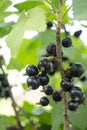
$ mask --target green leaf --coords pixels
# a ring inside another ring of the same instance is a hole
[[[31,1],[25,1],[21,3],[17,4],[14,5],[14,7],[18,9],[20,11],[26,10],[26,11],[37,6],[44,3],[43,2],[43,0],[42,1],[40,0],[36,0],[38,1],[34,0],[33,0]]]
[[[38,31],[38,32],[45,31],[46,25],[45,27],[46,23],[46,14],[44,13],[46,13],[44,9],[37,7],[34,8],[29,10],[27,15],[27,19],[26,28],[27,30],[31,30]]]
[[[6,128],[8,128],[10,126],[15,124],[16,123],[13,117],[11,117],[1,116],[0,119],[0,130],[6,130]]]
[[[0,12],[5,10],[13,3],[11,1],[7,0],[0,0]]]
[[[85,0],[72,0],[73,4],[73,10],[74,18],[78,20],[87,20],[87,16],[86,18],[87,12],[87,1]]]
[[[80,129],[84,130],[87,126],[87,115],[86,117],[87,109],[87,104],[85,105],[80,105],[78,109],[79,113],[78,115],[74,115],[76,114],[72,112],[69,113],[71,123],[73,124],[71,125],[78,127]],[[86,94],[86,101],[87,99],[87,92]]]
[[[58,130],[59,128],[59,127],[63,121],[63,114],[62,103],[56,103],[58,104],[54,103],[53,103],[52,116],[52,126],[51,130]]]
[[[12,30],[9,34],[7,38],[6,39],[7,44],[10,49],[11,49],[11,53],[13,57],[16,57],[18,53],[20,47],[20,43],[21,44],[24,33],[24,32],[26,25],[25,26],[26,21],[26,17],[24,13],[24,11],[19,18],[19,19]]]

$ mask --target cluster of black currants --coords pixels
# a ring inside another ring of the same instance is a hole
[[[81,88],[77,86],[75,86],[73,82],[74,82],[74,78],[76,77],[80,78],[84,72],[84,70],[83,66],[79,63],[74,63],[70,64],[67,70],[64,70],[64,77],[61,82],[60,85],[60,90],[54,90],[52,86],[48,84],[49,82],[49,75],[54,75],[58,70],[58,64],[56,58],[57,60],[56,48],[56,44],[54,43],[50,43],[46,48],[46,53],[40,61],[39,61],[37,66],[33,65],[28,65],[26,68],[26,75],[28,75],[29,76],[27,80],[27,84],[30,89],[35,90],[41,85],[43,89],[42,90],[47,96],[43,96],[37,104],[41,104],[42,106],[46,106],[50,103],[49,102],[48,96],[51,95],[53,100],[56,102],[58,102],[62,100],[62,91],[67,92],[69,93],[71,98],[69,102],[68,103],[68,109],[72,111],[76,111],[78,107],[80,104],[84,104],[85,98],[84,94]],[[62,41],[62,46],[66,48],[67,48],[72,46],[72,42],[71,38],[67,37],[65,37]],[[62,50],[61,49],[61,54],[62,60],[67,60],[65,59],[64,59]],[[80,30],[78,33],[77,31],[75,35],[78,36],[76,35],[80,36],[81,32]]]
[[[6,98],[10,97],[8,86],[9,88],[9,85],[8,80],[6,79],[4,74],[0,74],[0,98],[5,97]]]

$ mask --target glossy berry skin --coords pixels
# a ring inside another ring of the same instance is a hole
[[[54,24],[50,21],[48,22],[47,23],[47,29],[50,29],[53,25]]]
[[[66,78],[65,78],[63,80],[62,78],[61,84],[61,88],[64,90],[62,91],[68,92],[66,91],[70,91],[73,86],[73,85],[70,79]]]
[[[7,86],[8,88],[9,84],[6,78],[4,78],[1,82],[2,87],[6,88]]]
[[[26,74],[29,76],[36,76],[38,74],[38,70],[36,66],[32,65],[28,65],[26,68]]]
[[[74,86],[71,90],[70,92],[71,96],[72,99],[79,100],[82,98],[83,94],[82,90],[80,90],[82,89],[76,86]]]
[[[37,89],[38,87],[39,89],[40,83],[40,82],[38,78],[39,77],[32,76],[27,79],[27,83],[28,87],[32,89],[33,90]]]
[[[40,81],[40,85],[42,85],[43,86],[48,84],[49,82],[49,78],[47,74],[43,73],[38,76],[38,77]]]
[[[52,61],[52,66],[51,71],[47,74],[52,75],[54,75],[56,71],[57,73],[58,69],[58,64],[54,61]]]
[[[53,43],[52,43],[48,45],[46,49],[46,50],[49,55],[56,56],[56,45]]]
[[[71,101],[70,100],[68,104],[68,108],[70,111],[74,111],[77,110],[79,104],[77,104],[79,103],[73,100],[72,100]]]
[[[68,47],[72,46],[72,42],[71,38],[67,37],[65,37],[62,41],[62,46],[67,48]]]
[[[52,86],[48,85],[49,86],[44,87],[42,91],[47,95],[52,95],[53,94],[53,90]]]
[[[43,106],[47,106],[49,103],[49,99],[48,98],[44,96],[45,97],[41,97],[40,102],[41,105]]]
[[[74,35],[77,39],[80,35],[81,35],[82,31],[83,30],[79,30],[75,32]]]
[[[79,77],[84,73],[84,69],[82,65],[79,63],[74,63],[70,66],[70,70],[73,76],[75,77]]]
[[[42,72],[47,73],[51,71],[52,63],[51,61],[45,58],[43,59],[41,59],[38,64],[38,69]]]
[[[59,91],[55,91],[52,96],[53,100],[56,102],[58,102],[62,100],[62,96],[60,92]]]

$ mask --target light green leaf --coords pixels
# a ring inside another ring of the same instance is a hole
[[[16,123],[14,119],[11,117],[1,116],[0,119],[0,130],[6,130],[6,128],[8,128],[10,126],[15,124]]]
[[[16,57],[18,53],[20,45],[21,44],[24,33],[24,31],[26,26],[25,22],[26,24],[26,17],[24,13],[22,13],[20,17],[19,18],[19,19],[10,33],[6,39],[7,44],[10,49],[11,49],[11,53],[13,57]]]
[[[87,12],[87,0],[72,0],[73,4],[73,10],[74,18],[78,20],[87,20],[87,16],[86,18]]]
[[[13,6],[19,10],[19,11],[28,10],[37,6],[41,4],[43,4],[43,0],[35,0],[31,1],[25,1],[21,3],[16,4]]]
[[[28,11],[27,18],[26,29],[30,30],[34,30],[40,32],[45,30],[46,26],[46,17],[45,13],[46,13],[44,9],[36,7],[37,8],[34,8]]]
[[[59,128],[59,127],[63,121],[63,113],[62,104],[60,103],[55,104],[57,103],[53,103],[52,116],[52,126],[51,130],[58,130]]]

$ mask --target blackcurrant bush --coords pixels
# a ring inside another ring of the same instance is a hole
[[[32,65],[28,65],[26,68],[26,74],[29,76],[36,76],[38,74],[38,70],[36,66]]]
[[[44,58],[40,60],[38,64],[38,69],[42,72],[47,73],[51,71],[52,66],[52,62],[49,60],[45,58]]]
[[[37,89],[40,85],[40,81],[38,77],[32,76],[31,76],[27,79],[27,83],[28,87],[32,89],[33,90]]]
[[[53,100],[56,102],[58,102],[62,100],[62,96],[60,92],[59,91],[55,91],[52,96]]]
[[[40,81],[40,85],[42,85],[43,86],[48,84],[49,82],[49,78],[47,74],[43,73],[38,76],[38,77]]]
[[[41,97],[39,105],[40,104],[43,106],[47,106],[49,103],[49,99],[48,98],[44,96],[45,97]]]
[[[53,27],[53,24],[50,20],[48,23],[47,21],[47,29],[51,29],[49,28]]]
[[[63,80],[62,78],[61,85],[61,89],[62,87],[63,91],[67,91],[65,92],[70,91],[73,86],[72,81],[70,79],[66,78],[64,78]]]
[[[46,50],[49,55],[56,56],[56,45],[53,43],[52,43],[48,45],[46,49]]]
[[[2,87],[8,87],[9,85],[8,81],[5,77],[1,82]]]
[[[71,38],[67,37],[65,37],[62,41],[63,48],[64,47],[68,47],[72,46],[72,42]]]
[[[77,101],[81,99],[83,95],[83,93],[81,89],[82,88],[76,87],[78,86],[73,86],[70,92],[71,98],[77,100]]]
[[[70,111],[74,111],[77,110],[79,104],[77,104],[79,103],[74,100],[72,100],[68,102],[68,108]]]
[[[43,92],[47,95],[52,95],[53,93],[53,87],[49,85],[45,87],[44,87],[42,91]]]
[[[77,39],[80,35],[81,35],[82,31],[83,30],[79,30],[75,32],[74,35]]]
[[[73,76],[75,77],[79,77],[84,73],[84,69],[82,65],[79,63],[74,63],[70,66],[70,70]]]

